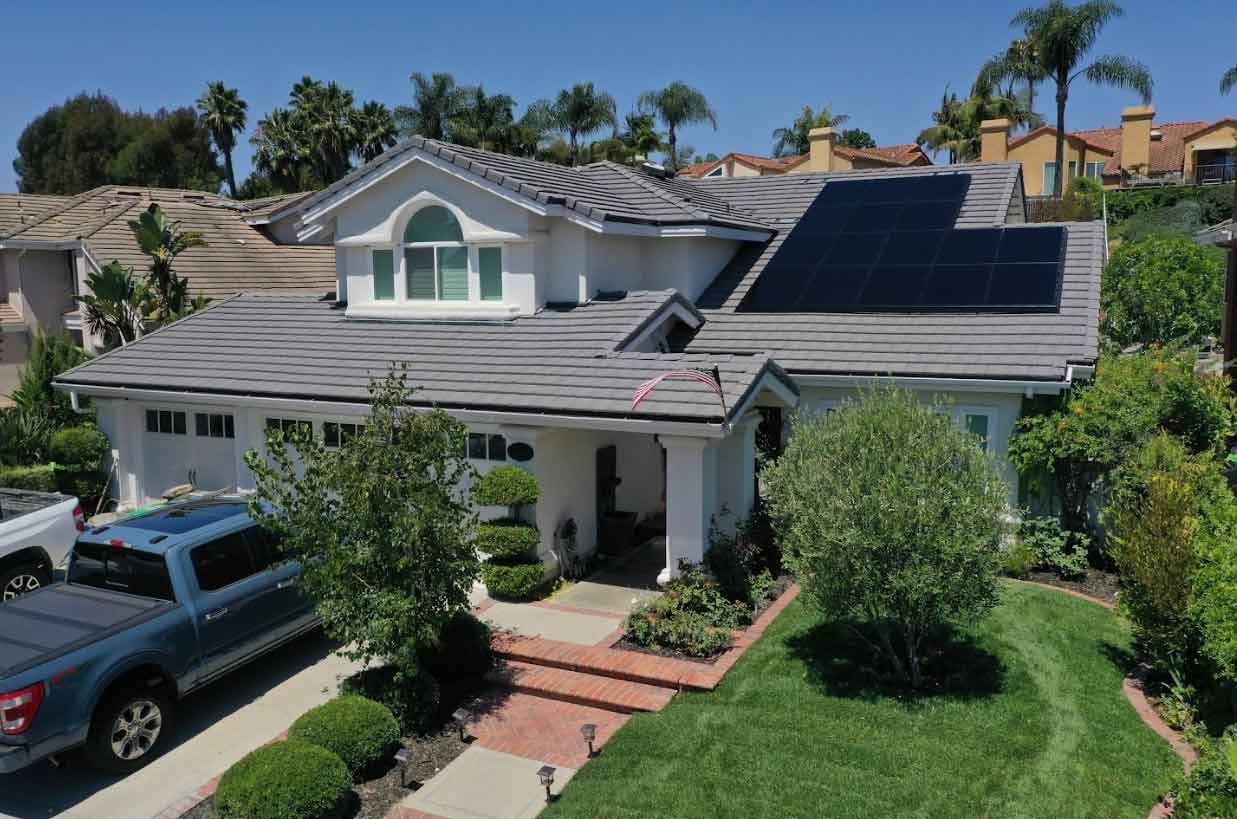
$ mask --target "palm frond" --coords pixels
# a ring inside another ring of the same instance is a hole
[[[1099,58],[1084,70],[1086,78],[1093,83],[1107,85],[1118,88],[1127,88],[1138,92],[1144,104],[1149,103],[1152,95],[1153,81],[1150,72],[1145,65],[1134,59],[1119,55],[1107,55]]]

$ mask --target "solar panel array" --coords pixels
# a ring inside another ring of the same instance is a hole
[[[939,175],[872,180],[829,181],[766,266],[743,307],[755,312],[812,312],[898,310],[1048,310],[1057,308],[1065,232],[1060,226],[971,229],[953,228],[970,180],[966,174]]]

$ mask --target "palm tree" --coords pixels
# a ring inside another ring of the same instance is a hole
[[[677,148],[677,130],[679,126],[708,122],[716,131],[717,125],[716,115],[702,92],[681,81],[673,81],[663,89],[645,92],[639,96],[637,105],[643,112],[656,114],[667,128],[667,154],[671,170],[676,172],[681,154]]]
[[[292,112],[283,108],[275,108],[257,123],[256,131],[249,141],[254,148],[254,164],[257,169],[275,182],[277,188],[284,192],[297,192],[305,189],[303,147],[300,143],[300,138],[292,119]]]
[[[482,86],[478,85],[468,90],[464,103],[448,124],[453,142],[476,147],[486,150],[493,150],[507,139],[507,133],[514,125],[513,110],[516,102],[507,94],[486,95]]]
[[[1033,37],[1029,35],[1025,38],[1015,39],[1004,53],[996,55],[984,64],[976,81],[976,87],[1000,88],[1001,83],[1009,83],[1004,91],[1003,96],[1014,98],[1013,84],[1017,82],[1025,82],[1025,108],[1033,113],[1036,86],[1046,79],[1042,66],[1037,57],[1037,44]]]
[[[207,245],[200,232],[183,230],[179,221],[171,221],[157,204],[152,204],[135,220],[130,220],[128,224],[142,250],[151,260],[147,281],[150,293],[150,306],[146,313],[147,318],[162,323],[183,315],[192,304],[188,298],[188,280],[178,276],[173,268],[176,256],[191,248]]]
[[[307,76],[293,86],[291,97],[293,115],[292,121],[309,153],[308,158],[313,165],[321,184],[328,185],[344,176],[350,169],[350,157],[357,143],[353,93],[332,81],[324,84]]]
[[[619,137],[630,149],[634,158],[647,158],[650,154],[663,148],[662,135],[655,129],[656,122],[653,114],[632,112],[625,116],[625,129]]]
[[[592,82],[574,84],[570,89],[561,90],[554,103],[555,124],[557,129],[567,134],[570,148],[572,166],[578,164],[579,154],[578,138],[595,132],[607,125],[617,128],[616,103],[610,94],[595,89]]]
[[[236,135],[244,131],[247,117],[247,103],[239,97],[238,89],[228,89],[222,81],[208,83],[207,89],[197,101],[197,106],[202,114],[202,119],[219,151],[223,154],[227,179],[231,196],[237,198],[237,186],[233,169],[232,152],[236,144]]]
[[[1124,13],[1122,7],[1111,0],[1089,0],[1071,8],[1064,0],[1050,0],[1044,7],[1022,9],[1013,18],[1010,25],[1022,27],[1028,40],[1035,42],[1034,59],[1044,76],[1052,80],[1056,88],[1056,141],[1055,160],[1057,169],[1064,168],[1065,113],[1070,87],[1074,80],[1081,76],[1094,83],[1136,90],[1145,104],[1150,101],[1153,83],[1149,70],[1137,60],[1119,55],[1100,56],[1088,65],[1080,67],[1106,24]],[[1059,171],[1054,174],[1054,197],[1060,198],[1065,174]]]
[[[773,156],[801,155],[809,152],[810,148],[809,132],[814,128],[837,127],[849,121],[851,116],[844,114],[833,114],[830,104],[826,104],[817,113],[809,106],[804,106],[800,114],[793,122],[789,128],[776,128],[771,135],[775,141],[772,152]]]
[[[1227,93],[1235,86],[1237,86],[1237,66],[1232,67],[1222,76],[1220,86],[1221,93]]]
[[[528,105],[521,117],[503,132],[495,147],[497,151],[516,156],[531,158],[536,157],[539,151],[546,142],[550,134],[557,130],[554,104],[547,100],[539,99]]]
[[[946,87],[943,94],[940,108],[931,114],[934,124],[920,132],[916,139],[917,144],[928,147],[935,154],[943,150],[948,152],[949,163],[953,164],[962,160],[968,151],[969,129],[969,119],[963,102]]]
[[[457,86],[451,73],[434,73],[428,78],[420,72],[415,72],[410,77],[413,87],[414,104],[410,106],[398,106],[395,110],[395,117],[399,125],[400,133],[405,136],[416,135],[438,140],[448,140],[448,124],[462,107],[466,89]]]
[[[106,346],[124,345],[143,337],[143,305],[148,299],[148,286],[136,278],[132,267],[125,267],[115,260],[102,267],[99,271],[88,273],[86,284],[89,292],[80,297],[85,307],[85,323],[91,333],[103,339]]]
[[[354,127],[357,143],[357,150],[363,162],[369,162],[397,143],[397,131],[393,115],[386,105],[375,101],[365,103],[354,115]]]

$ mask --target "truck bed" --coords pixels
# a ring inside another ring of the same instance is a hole
[[[143,622],[175,607],[175,603],[60,582],[0,605],[0,678],[16,674]]]
[[[0,524],[25,514],[47,508],[68,500],[68,496],[55,493],[40,492],[7,488],[0,488]]]

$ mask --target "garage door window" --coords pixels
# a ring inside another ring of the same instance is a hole
[[[234,417],[230,414],[210,413],[195,413],[195,432],[200,437],[208,437],[234,439],[235,435]]]
[[[146,432],[165,434],[187,435],[186,421],[186,413],[177,411],[147,409],[146,414]]]
[[[352,438],[364,432],[366,426],[350,423],[324,422],[323,427],[324,445],[329,448],[337,448],[348,442]]]

